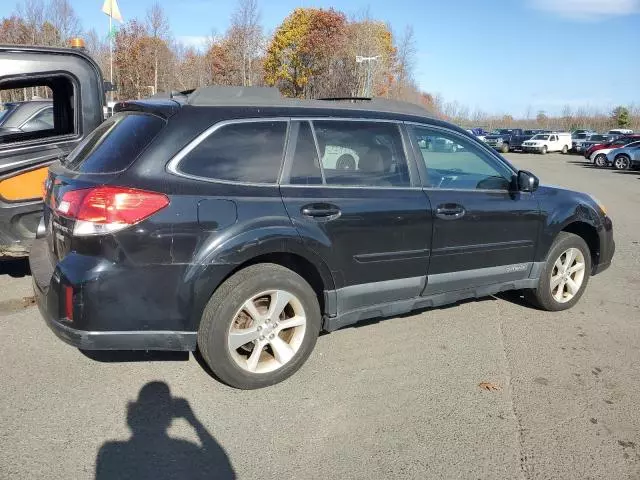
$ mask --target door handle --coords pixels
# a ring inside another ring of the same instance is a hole
[[[333,219],[338,217],[341,213],[340,209],[337,206],[329,204],[312,204],[301,207],[301,211],[302,215],[309,217],[315,218],[328,219]]]
[[[436,216],[441,219],[446,220],[453,220],[458,219],[463,217],[466,211],[462,205],[456,204],[443,204],[436,207]]]

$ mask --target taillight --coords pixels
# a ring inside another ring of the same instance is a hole
[[[102,186],[86,189],[68,191],[64,193],[55,210],[58,214],[76,220],[73,233],[78,236],[103,234],[118,231],[140,222],[167,206],[169,202],[168,197],[164,194],[122,187],[108,186]]]

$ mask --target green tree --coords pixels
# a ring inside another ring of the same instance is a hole
[[[630,125],[631,121],[629,111],[626,107],[618,106],[613,110],[612,114],[612,118],[616,126],[620,128],[626,128]]]
[[[548,117],[545,112],[541,110],[542,111],[539,111],[536,117],[536,121],[539,127],[540,126],[546,126],[548,123]]]
[[[265,82],[269,85],[279,87],[283,94],[294,97],[310,96],[312,92],[308,88],[314,77],[320,75],[328,70],[331,58],[343,47],[346,33],[346,18],[343,14],[332,9],[297,8],[284,21],[276,31],[268,48],[264,64]]]

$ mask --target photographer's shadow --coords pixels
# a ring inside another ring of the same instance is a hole
[[[127,422],[132,431],[132,437],[127,441],[106,442],[101,447],[96,460],[96,479],[101,480],[124,479],[235,479],[235,472],[224,450],[208,432],[196,417],[186,399],[172,397],[168,385],[163,382],[149,382],[140,391],[137,401],[128,403]],[[194,429],[199,439],[201,446],[188,441],[169,437],[167,431],[174,418],[185,418]]]

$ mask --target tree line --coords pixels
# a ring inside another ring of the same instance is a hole
[[[116,99],[141,98],[163,91],[182,91],[209,85],[276,86],[286,96],[308,98],[378,96],[420,104],[437,116],[467,126],[484,126],[488,128],[517,125],[567,129],[589,127],[604,130],[615,127],[640,128],[640,112],[638,107],[618,107],[615,112],[606,112],[565,108],[561,116],[551,117],[542,112],[518,119],[508,115],[492,115],[479,111],[472,111],[456,102],[445,102],[442,97],[422,91],[415,80],[416,48],[413,30],[410,26],[400,33],[394,32],[387,23],[372,18],[367,11],[351,17],[335,9],[297,8],[268,36],[261,22],[258,0],[239,0],[224,33],[209,35],[200,47],[186,45],[174,36],[166,13],[159,3],[152,4],[144,18],[132,18],[111,33],[113,44],[113,73]],[[0,43],[28,45],[67,46],[70,38],[83,37],[89,52],[99,64],[106,78],[110,78],[109,37],[92,29],[85,31],[69,0],[22,0],[17,5],[13,14],[0,20]]]

